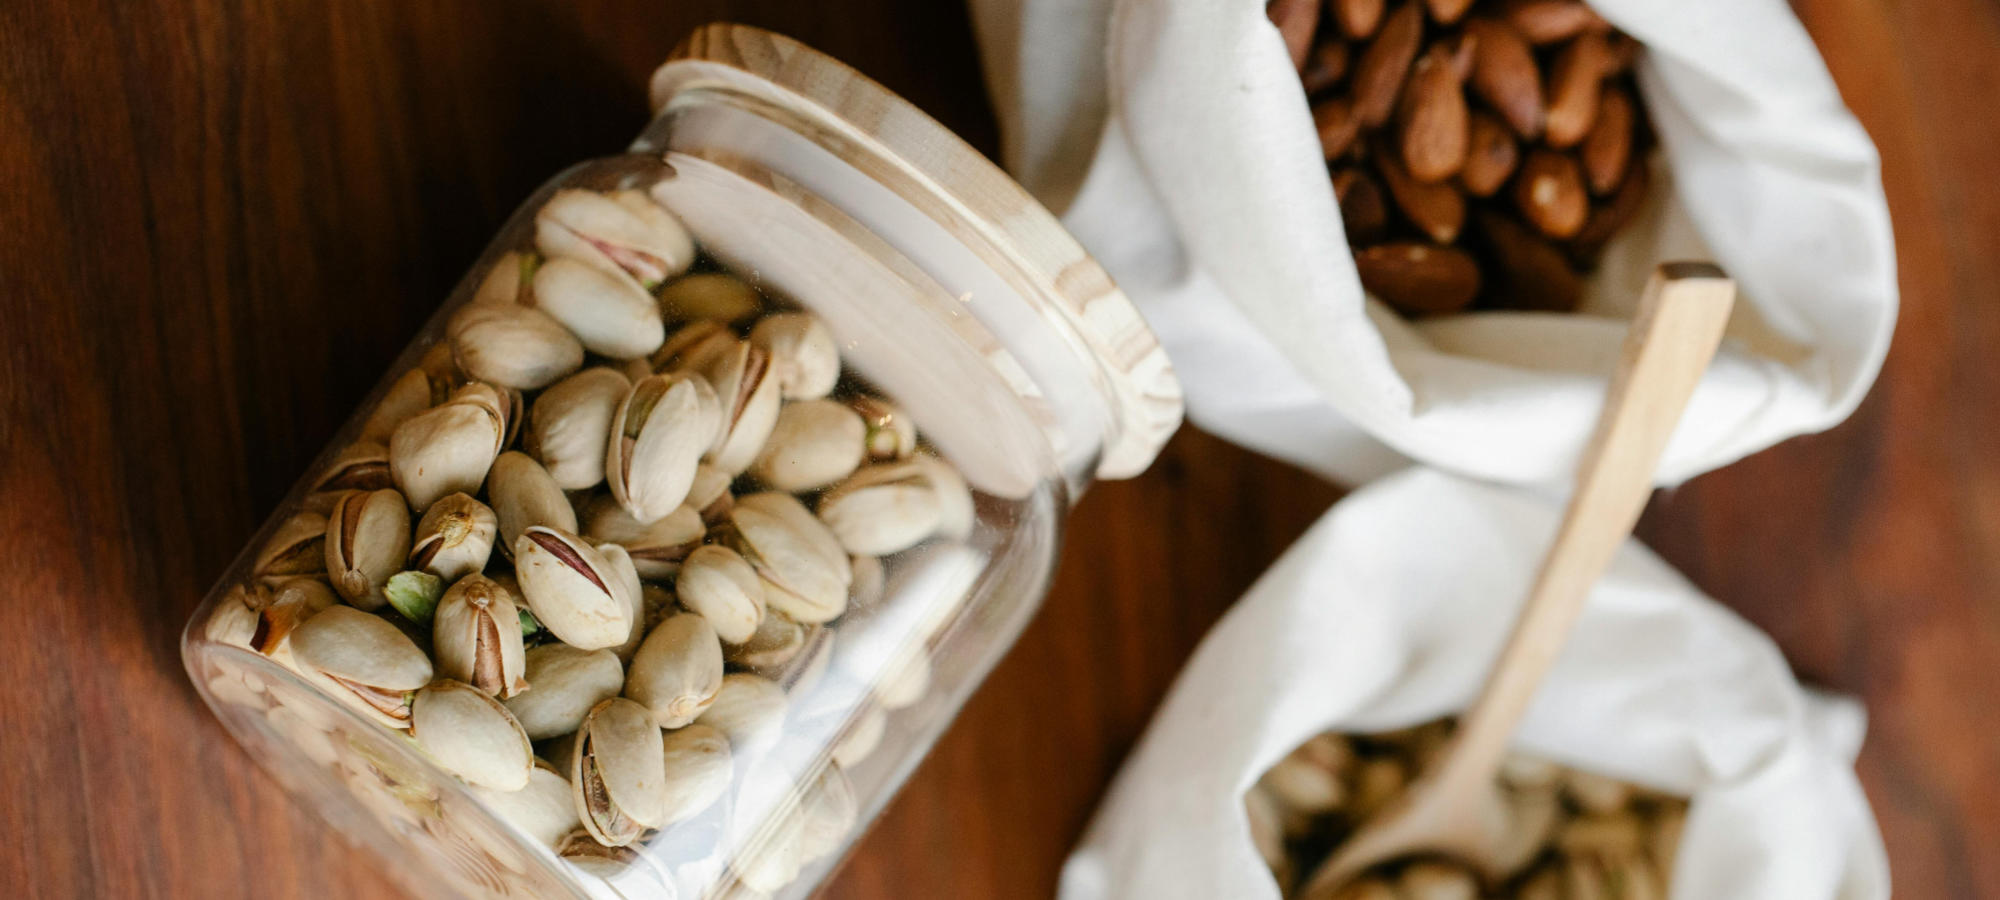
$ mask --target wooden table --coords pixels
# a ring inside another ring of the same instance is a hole
[[[951,0],[509,3],[456,0],[262,4],[6,0],[0,13],[0,431],[0,729],[0,886],[35,897],[383,897],[395,889],[256,770],[198,703],[180,671],[178,631],[210,583],[521,197],[566,163],[617,150],[644,121],[643,76],[690,26],[724,17],[780,29],[856,64],[989,151],[996,136],[963,8]],[[1874,719],[1859,767],[1887,838],[1900,897],[2000,896],[2000,555],[2000,256],[1993,252],[2000,229],[2000,18],[1976,0],[1802,0],[1797,5],[1883,153],[1903,269],[1904,315],[1883,381],[1853,420],[1830,434],[1794,441],[1658,498],[1642,532],[1669,560],[1773,634],[1805,678],[1865,697]],[[1144,479],[1098,487],[1076,513],[1065,566],[1043,612],[827,892],[838,898],[1046,896],[1102,791],[1186,655],[1213,620],[1338,493],[1314,479],[1188,430]]]

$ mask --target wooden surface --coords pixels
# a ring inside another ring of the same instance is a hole
[[[189,609],[515,204],[562,165],[617,149],[643,122],[643,76],[692,25],[724,17],[780,29],[852,62],[989,151],[996,139],[962,7],[951,0],[508,3],[463,0],[296,3],[6,0],[0,10],[0,418],[0,752],[0,882],[9,897],[393,897],[386,879],[275,790],[201,708],[180,672],[176,638]],[[1882,146],[1903,271],[1904,315],[1883,381],[1853,421],[1829,434],[1795,441],[1659,498],[1640,531],[1696,581],[1771,632],[1807,678],[1864,696],[1874,720],[1859,768],[1886,833],[1900,897],[2000,897],[2000,729],[2000,367],[2000,254],[2000,118],[2000,13],[1978,0],[1799,0],[1851,104]],[[1046,896],[1101,792],[1184,658],[1213,619],[1337,494],[1309,477],[1187,431],[1144,479],[1098,487],[1077,511],[1059,583],[1041,615],[827,892],[836,898]]]

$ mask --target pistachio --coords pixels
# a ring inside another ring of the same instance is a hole
[[[387,602],[382,590],[389,578],[401,570],[411,546],[410,522],[402,494],[392,489],[369,492],[356,491],[343,496],[328,517],[324,541],[325,565],[336,590],[351,603],[363,609],[377,609]]]
[[[857,395],[847,399],[848,406],[861,416],[866,427],[865,444],[870,460],[881,461],[907,458],[916,451],[917,433],[913,420],[897,406],[882,398],[866,395]]]
[[[642,582],[632,559],[624,548],[616,544],[602,543],[595,546],[609,563],[610,584],[614,593],[628,608],[631,623],[625,638],[611,649],[621,662],[630,664],[647,633],[645,601]]]
[[[695,250],[692,238],[684,226],[671,214],[636,189],[607,193],[567,188],[556,193],[536,214],[536,246],[546,256],[574,258],[627,278],[649,292],[693,263]]]
[[[901,659],[888,665],[875,686],[875,697],[887,709],[902,709],[914,704],[927,693],[931,679],[931,665],[929,655],[921,646],[904,653]]]
[[[530,689],[505,699],[505,703],[532,740],[544,740],[572,733],[579,727],[590,709],[603,700],[618,696],[624,683],[624,670],[616,655],[609,649],[583,650],[560,643],[550,643],[526,649],[524,675]]]
[[[428,572],[449,583],[484,569],[492,550],[498,527],[498,520],[493,510],[464,493],[454,493],[431,505],[418,524],[407,567]]]
[[[643,705],[663,729],[679,728],[695,721],[714,700],[723,680],[724,663],[717,633],[704,617],[689,612],[669,617],[647,635],[629,668],[623,695]]]
[[[557,485],[566,490],[588,489],[603,481],[607,439],[616,410],[631,385],[623,373],[604,367],[591,367],[570,376],[546,389],[534,402],[529,425],[529,442]]]
[[[879,746],[886,729],[888,718],[887,712],[878,707],[869,707],[854,722],[835,744],[831,752],[833,760],[845,768],[851,768],[860,764]]]
[[[475,786],[475,794],[494,812],[535,841],[551,848],[556,847],[563,837],[580,826],[569,782],[547,762],[535,758],[526,786],[519,791],[501,791]]]
[[[783,398],[790,400],[810,400],[824,397],[832,391],[840,376],[840,360],[838,346],[831,332],[819,318],[809,313],[794,312],[773,314],[762,319],[751,330],[749,341],[769,352]]]
[[[779,738],[788,702],[784,690],[776,683],[760,676],[746,673],[732,673],[724,676],[711,704],[696,720],[697,724],[713,727],[726,735],[737,754],[751,756],[766,752]]]
[[[383,725],[396,729],[406,728],[410,716],[409,695],[430,681],[434,672],[429,658],[391,623],[348,606],[336,605],[326,608],[293,630],[289,644],[299,671],[333,697]]]
[[[640,522],[609,496],[599,496],[584,509],[583,534],[595,541],[617,544],[627,552],[641,577],[647,579],[664,579],[673,577],[683,566],[683,560],[701,544],[706,532],[700,516],[684,503],[665,516],[649,523]]]
[[[791,492],[812,490],[845,478],[859,467],[866,453],[867,429],[860,416],[849,407],[835,401],[820,399],[786,404],[781,408],[769,438],[750,470],[759,480],[774,489]]]
[[[417,691],[411,705],[410,733],[420,748],[445,770],[472,784],[504,791],[520,790],[528,785],[534,758],[528,737],[510,713],[485,691],[457,681],[439,680]]]
[[[489,495],[497,520],[501,547],[510,555],[523,532],[534,526],[545,526],[572,533],[577,531],[578,525],[574,509],[550,473],[532,458],[518,451],[509,451],[494,459],[489,478]]]
[[[756,316],[762,309],[763,301],[756,288],[735,276],[720,272],[689,274],[667,283],[659,293],[659,303],[666,316],[676,320],[712,320],[719,323],[738,323]]]
[[[252,566],[253,574],[259,577],[269,577],[322,574],[326,572],[326,553],[324,544],[328,528],[326,516],[311,512],[299,512],[281,523],[259,551]]]
[[[843,846],[852,833],[858,814],[858,809],[851,784],[838,763],[829,762],[814,780],[805,787],[800,809],[803,820],[802,855],[808,862],[824,857]]]
[[[665,821],[664,752],[661,731],[645,708],[632,701],[614,697],[601,702],[589,712],[576,735],[569,779],[578,814],[590,836],[606,846],[624,846],[636,840],[646,829],[659,826]]]
[[[1491,863],[1495,870],[1511,874],[1525,868],[1541,855],[1562,814],[1560,799],[1552,786],[1544,788],[1510,789],[1504,792],[1507,821],[1506,838],[1493,848]]]
[[[771,433],[776,421],[781,401],[779,386],[768,351],[748,343],[740,343],[733,352],[719,357],[704,371],[720,403],[720,427],[713,443],[708,449],[707,462],[732,475],[742,473],[756,457]]]
[[[345,447],[314,483],[305,505],[306,509],[324,515],[340,495],[350,490],[377,490],[395,486],[389,466],[387,446],[375,440],[363,440]],[[385,434],[380,440],[388,440]]]
[[[543,388],[582,366],[584,347],[562,324],[540,309],[523,305],[467,304],[454,313],[447,326],[455,364],[474,379],[526,391]]]
[[[389,444],[389,461],[393,479],[416,511],[426,510],[434,501],[453,493],[477,494],[492,463],[504,444],[507,423],[501,410],[496,410],[485,395],[476,395],[462,403],[457,399],[406,420],[392,435]]]
[[[733,548],[752,564],[765,584],[766,605],[807,624],[829,621],[844,611],[852,573],[849,561],[833,534],[789,494],[767,492],[740,498],[726,518],[733,531]]]
[[[653,375],[636,381],[614,415],[604,466],[613,497],[637,520],[650,523],[671,513],[686,499],[708,437],[714,435],[716,408],[714,402],[704,402],[707,384],[699,378]]]
[[[707,620],[721,640],[733,644],[742,644],[752,639],[764,614],[764,590],[755,570],[736,552],[720,545],[706,545],[694,550],[682,566],[676,581],[676,590],[681,603]]]
[[[780,671],[794,659],[805,646],[818,626],[807,626],[774,609],[767,609],[761,617],[757,627],[750,638],[741,643],[725,646],[725,659],[731,664],[751,669],[763,674]]]
[[[698,468],[684,504],[697,511],[703,523],[712,526],[722,521],[734,504],[734,496],[730,490],[733,476],[703,462]]]
[[[532,612],[559,640],[585,650],[617,646],[629,636],[633,611],[615,589],[609,561],[586,541],[570,532],[540,525],[528,527],[514,543],[517,578]]]
[[[443,401],[450,385],[436,381],[421,368],[413,368],[398,378],[371,411],[362,428],[361,437],[362,441],[377,442],[385,441],[399,423]]]
[[[204,622],[203,635],[206,640],[250,650],[260,624],[260,610],[270,602],[269,589],[259,584],[237,584],[219,600]]]
[[[513,443],[524,417],[524,396],[519,389],[500,387],[478,381],[460,386],[454,390],[448,402],[474,405],[487,413],[498,425],[501,437],[496,449],[496,453]]]
[[[470,302],[477,304],[511,305],[532,303],[531,288],[533,275],[541,262],[540,256],[532,252],[508,251],[501,256],[489,270],[476,289]]]
[[[663,736],[665,783],[664,801],[665,809],[663,826],[693,818],[707,809],[727,791],[732,777],[732,757],[727,736],[717,729],[707,725],[691,724]]]
[[[933,478],[916,459],[904,462],[877,464],[858,471],[830,491],[819,502],[819,515],[849,553],[865,555],[886,555],[906,550],[939,530],[941,511],[940,492],[934,489]]]
[[[1355,783],[1349,808],[1354,816],[1364,819],[1378,811],[1397,794],[1402,791],[1408,779],[1408,773],[1403,762],[1395,758],[1376,757],[1363,760],[1355,770]]]
[[[420,571],[402,571],[391,577],[384,586],[384,594],[390,606],[412,624],[427,627],[433,620],[436,608],[446,589],[445,583],[435,575]]]
[[[659,348],[666,334],[655,301],[637,285],[578,259],[557,256],[542,264],[533,278],[534,304],[572,332],[587,351],[615,359],[625,360],[641,358]]]
[[[878,557],[857,555],[849,558],[852,577],[849,606],[850,611],[865,612],[879,604],[886,594],[886,574],[882,563]]]
[[[482,575],[474,574],[461,578],[446,591],[434,614],[433,643],[437,669],[445,678],[456,679],[504,700],[526,691],[524,646],[518,625],[515,597],[504,587]]]
[[[672,375],[690,372],[704,372],[737,349],[741,342],[736,335],[720,322],[703,319],[690,322],[667,337],[660,347],[649,356],[646,371],[633,374],[634,379],[655,373]]]
[[[311,578],[296,578],[287,580],[270,591],[270,600],[259,609],[256,629],[248,645],[250,649],[291,665],[291,655],[288,640],[296,628],[322,611],[338,603],[338,598],[326,584]]]
[[[962,541],[970,536],[976,523],[976,505],[969,488],[962,476],[954,467],[936,457],[926,453],[918,453],[911,460],[928,476],[939,499],[939,515],[938,535],[949,540]]]

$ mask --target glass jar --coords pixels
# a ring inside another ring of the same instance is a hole
[[[1136,310],[1061,227],[1005,175],[928,117],[850,69],[790,40],[744,26],[712,25],[693,34],[651,79],[656,118],[625,155],[582,164],[558,176],[527,202],[197,610],[183,637],[183,659],[202,697],[266,770],[423,896],[686,897],[806,896],[879,812],[1032,615],[1048,585],[1066,510],[1093,479],[1140,472],[1180,421],[1180,387]],[[653,322],[577,312],[572,299],[631,289],[655,294]],[[604,369],[598,400],[543,404],[547,385],[579,368]],[[523,338],[521,305],[557,320],[588,352],[531,360],[567,338]],[[600,600],[615,612],[615,639],[577,618]],[[468,423],[493,439],[444,441],[435,418]],[[481,334],[471,322],[497,306],[512,325]],[[834,385],[817,418],[794,411]],[[792,580],[837,579],[831,598]],[[690,526],[692,536],[662,537],[666,520]]]

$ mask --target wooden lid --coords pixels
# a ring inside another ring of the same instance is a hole
[[[651,102],[657,114],[682,106],[723,102],[751,110],[821,145],[922,213],[1001,276],[1083,363],[1108,408],[1099,423],[1097,478],[1124,478],[1143,472],[1181,422],[1183,393],[1161,347],[1133,304],[1059,222],[1010,177],[951,132],[906,101],[842,63],[781,35],[743,25],[713,24],[694,31],[651,77]]]

